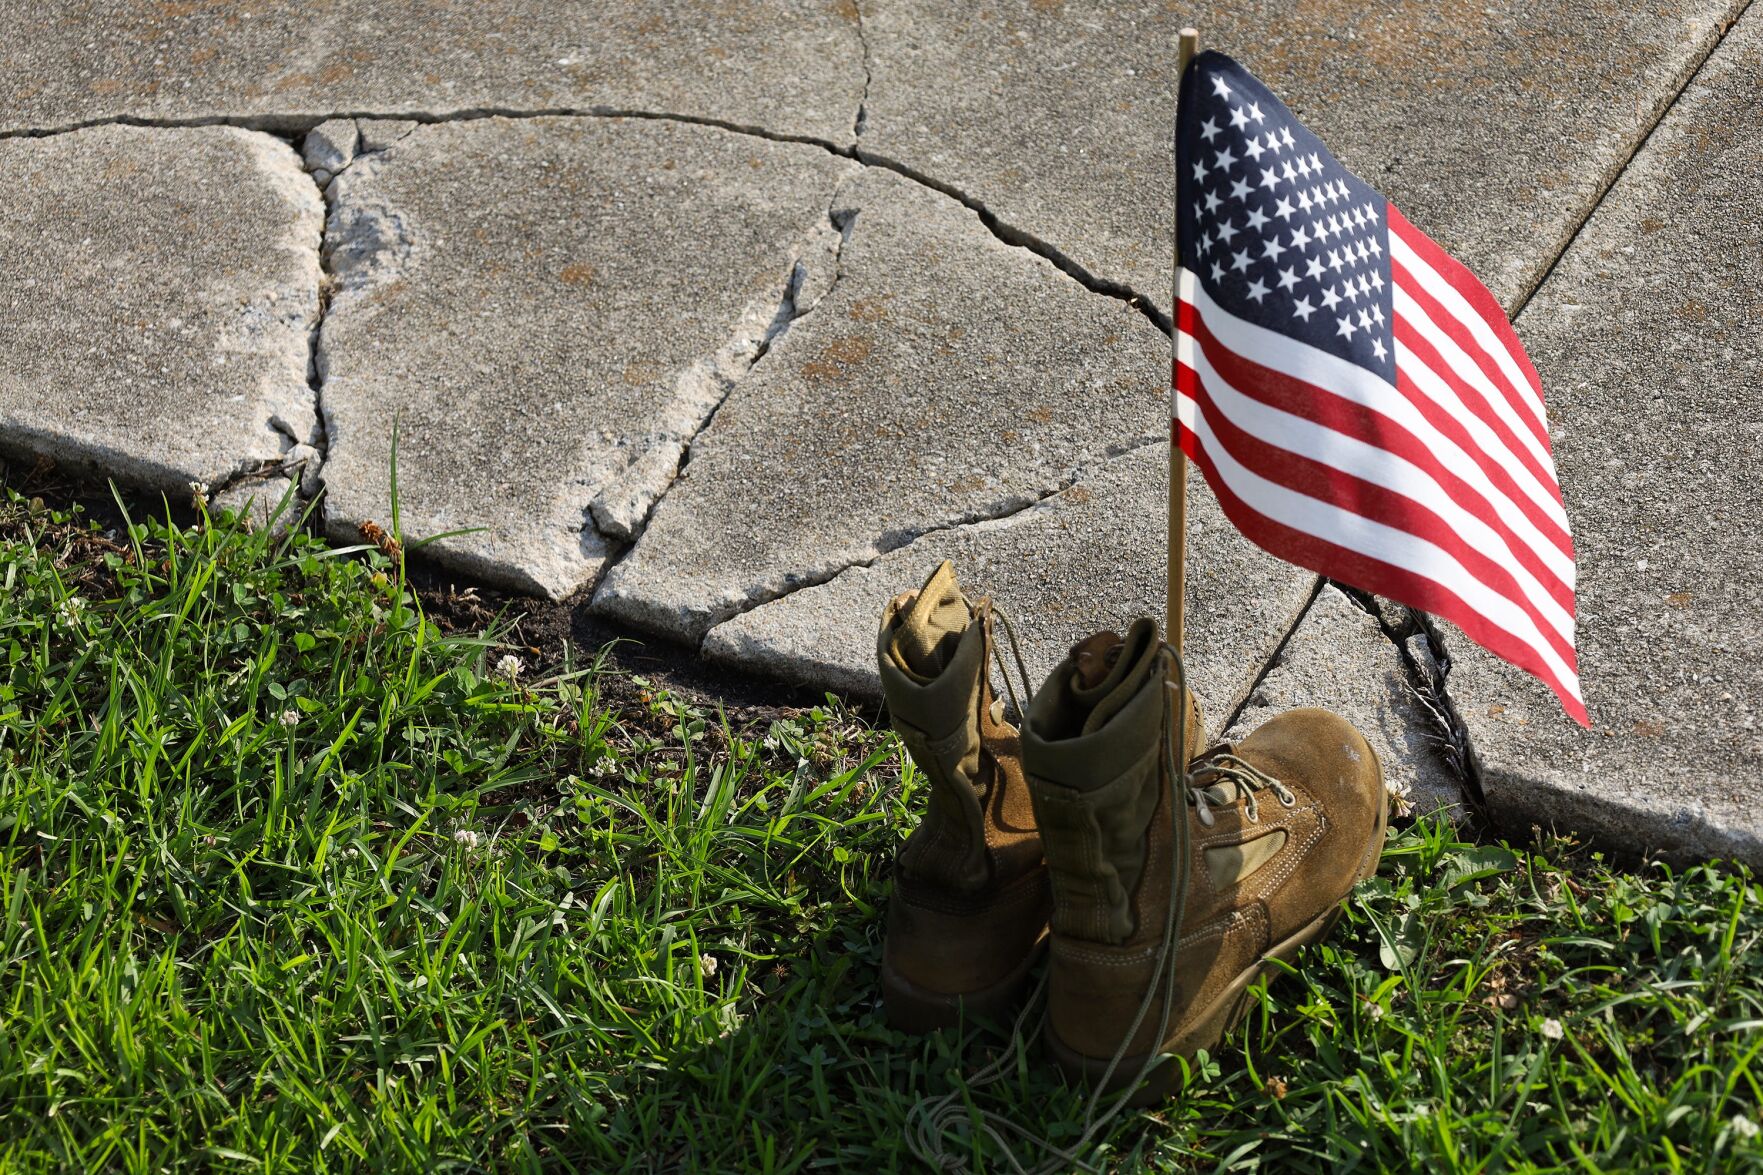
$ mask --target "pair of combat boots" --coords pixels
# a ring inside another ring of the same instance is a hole
[[[1378,760],[1358,730],[1333,713],[1309,708],[1279,715],[1238,744],[1202,749],[1202,718],[1175,656],[1149,619],[1080,641],[1029,703],[1021,731],[1008,724],[990,683],[995,613],[988,599],[969,602],[945,561],[920,590],[889,602],[877,641],[881,680],[895,729],[930,785],[926,814],[900,851],[887,924],[883,969],[885,1011],[895,1027],[920,1033],[960,1023],[1008,1024],[1040,953],[1049,952],[1046,1048],[1067,1077],[1109,1089],[1150,1076],[1133,1099],[1141,1104],[1166,1094],[1175,1071],[1154,1058],[1213,1048],[1239,1015],[1262,968],[1328,933],[1353,885],[1376,870],[1387,824],[1387,801]]]

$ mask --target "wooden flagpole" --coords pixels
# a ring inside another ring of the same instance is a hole
[[[1176,430],[1172,410],[1168,507],[1168,554],[1165,637],[1179,653],[1183,649],[1185,597],[1186,492],[1187,466],[1185,455],[1176,441]],[[1174,265],[1172,276],[1172,361],[1176,347],[1174,326],[1178,318],[1181,261],[1179,239],[1179,213],[1172,216],[1172,254]],[[1191,27],[1184,27],[1179,32],[1176,98],[1178,106],[1181,80],[1189,63],[1198,50],[1198,31]],[[1173,409],[1174,395],[1172,386],[1171,401]],[[1172,199],[1172,211],[1177,206]]]

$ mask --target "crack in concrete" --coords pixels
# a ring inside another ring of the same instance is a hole
[[[843,144],[815,136],[794,134],[707,116],[600,106],[527,110],[478,106],[450,112],[365,112],[300,115],[219,116],[164,120],[116,115],[55,128],[0,131],[0,138],[47,137],[108,125],[168,128],[228,126],[279,134],[307,132],[329,121],[340,119],[413,122],[424,126],[498,118],[517,120],[563,117],[625,119],[703,126],[770,141],[815,146],[841,158],[894,173],[956,201],[975,215],[988,232],[1005,244],[1026,250],[1045,260],[1089,292],[1129,304],[1165,335],[1172,335],[1172,323],[1153,301],[1127,284],[1092,273],[1061,249],[1024,229],[1004,222],[978,199],[949,183],[941,181],[904,163],[862,148],[858,143]],[[859,119],[866,119],[867,88],[859,113]]]
[[[587,511],[594,530],[614,541],[636,543],[669,490],[685,475],[694,443],[708,430],[724,404],[794,324],[812,313],[843,278],[842,260],[858,211],[837,208],[843,184],[836,186],[823,220],[798,249],[774,311],[756,338],[749,334],[753,313],[743,316],[730,342],[710,358],[699,361],[680,376],[673,402],[665,412],[678,418],[672,425],[651,433],[648,446],[596,494]],[[819,290],[814,286],[821,272],[830,267],[832,275]]]
[[[784,573],[780,586],[759,585],[748,589],[746,598],[729,607],[715,609],[696,646],[702,651],[704,641],[720,626],[757,609],[778,602],[806,589],[823,585],[852,570],[869,567],[893,552],[930,536],[961,529],[985,530],[1018,524],[1042,509],[1077,483],[1082,470],[1075,468],[1053,488],[1033,495],[1015,495],[988,506],[967,512],[951,520],[917,529],[905,528],[885,532],[876,538],[871,554],[832,565]]]
[[[338,283],[327,244],[331,223],[337,212],[334,183],[336,175],[349,168],[361,154],[358,127],[355,142],[334,173],[327,173],[320,180],[321,168],[313,167],[309,172],[317,186],[326,211],[316,244],[320,269],[318,310],[308,336],[307,380],[313,399],[315,430],[312,447],[316,455],[302,469],[299,483],[301,498],[313,504],[309,513],[321,535],[325,533],[323,467],[330,453],[331,425],[324,402],[324,366],[322,360],[322,333]]]
[[[851,7],[855,17],[859,42],[862,49],[862,60],[865,76],[863,92],[859,100],[853,123],[853,143],[863,135],[867,120],[867,106],[873,78],[873,70],[871,62],[871,49],[867,35],[861,0],[851,0]]]
[[[887,555],[933,535],[967,529],[982,532],[1018,525],[1042,510],[1050,509],[1052,501],[1079,483],[1089,466],[1123,457],[1149,446],[1167,443],[1160,434],[1111,444],[1084,456],[1070,467],[1051,487],[1031,494],[1013,495],[967,512],[955,518],[916,529],[908,528],[884,532],[875,539],[873,553],[832,566],[785,573],[778,587],[763,584],[749,588],[745,598],[728,611],[718,610],[697,643],[700,650],[712,631],[735,618],[790,597],[800,591],[825,584],[854,569],[870,567]]]
[[[1280,637],[1246,686],[1234,700],[1225,719],[1215,727],[1220,738],[1239,722],[1266,678],[1279,665],[1281,657],[1319,597],[1325,581],[1319,575],[1314,580],[1302,603]]]
[[[1458,783],[1462,799],[1469,811],[1479,816],[1486,812],[1479,768],[1466,727],[1447,688],[1451,661],[1437,623],[1427,614],[1410,606],[1383,599],[1343,583],[1329,580],[1350,601],[1373,619],[1382,635],[1394,645],[1411,695],[1432,724],[1423,734]]]

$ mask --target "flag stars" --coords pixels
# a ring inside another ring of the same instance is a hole
[[[1204,140],[1209,144],[1222,130],[1215,119],[1208,119],[1202,126],[1200,132]]]
[[[1261,187],[1271,190],[1278,184],[1280,178],[1275,167],[1262,169],[1261,174]]]
[[[1372,349],[1375,356],[1379,361],[1383,361],[1387,355],[1387,349],[1381,337],[1373,336],[1372,341]]]
[[[1305,276],[1313,280],[1319,280],[1323,275],[1325,268],[1320,258],[1313,257],[1308,260],[1307,272]]]
[[[1258,136],[1249,138],[1245,151],[1247,156],[1258,163],[1266,150],[1261,144]]]
[[[1301,222],[1292,234],[1292,247],[1302,250],[1307,249],[1314,239]]]
[[[1332,285],[1323,291],[1322,298],[1322,308],[1331,310],[1341,303],[1341,298]]]
[[[1252,103],[1249,106],[1249,114],[1258,126],[1264,122],[1265,117],[1258,104]]]
[[[1288,222],[1294,213],[1294,206],[1289,198],[1281,197],[1278,202],[1273,213]]]
[[[1316,308],[1308,297],[1300,297],[1294,300],[1293,316],[1307,323],[1310,316],[1315,312]]]
[[[1265,259],[1277,261],[1286,248],[1279,241],[1276,234],[1270,234],[1263,243],[1263,258]]]
[[[1241,230],[1235,226],[1227,217],[1219,221],[1219,232],[1224,243],[1229,244],[1233,242],[1235,237]]]
[[[1337,317],[1338,334],[1350,340],[1358,328],[1352,317],[1348,316]]]
[[[1228,98],[1232,96],[1234,92],[1221,76],[1215,76],[1211,79],[1214,89],[1215,96],[1222,98]]]
[[[1249,283],[1246,291],[1247,295],[1258,303],[1263,302],[1269,290],[1265,282],[1257,279]]]
[[[1251,208],[1248,214],[1247,226],[1248,230],[1258,231],[1267,223],[1269,219],[1265,213],[1258,208]]]
[[[1243,179],[1232,180],[1231,189],[1231,195],[1234,200],[1246,200],[1252,191],[1250,185]]]
[[[1205,206],[1208,213],[1216,212],[1218,208],[1222,203],[1222,198],[1218,195],[1216,191],[1207,191],[1204,197]]]
[[[1238,273],[1246,271],[1250,262],[1248,251],[1245,248],[1234,253],[1232,259],[1232,268]]]
[[[1299,279],[1293,267],[1281,268],[1277,283],[1281,291],[1288,291],[1296,285]]]
[[[1245,111],[1238,107],[1232,106],[1230,114],[1233,127],[1239,129],[1246,127],[1250,120],[1248,115]]]
[[[1328,266],[1333,270],[1338,273],[1342,267],[1342,263],[1339,250],[1330,250],[1328,257]]]
[[[1228,147],[1224,151],[1217,153],[1214,166],[1221,171],[1227,171],[1238,160]]]

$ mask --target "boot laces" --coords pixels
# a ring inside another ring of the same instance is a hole
[[[1257,793],[1270,789],[1284,807],[1292,807],[1296,801],[1295,793],[1285,784],[1222,746],[1203,756],[1190,765],[1188,800],[1195,808],[1200,824],[1210,827],[1215,823],[1212,806],[1227,807],[1241,799],[1245,818],[1251,824],[1260,821]]]

